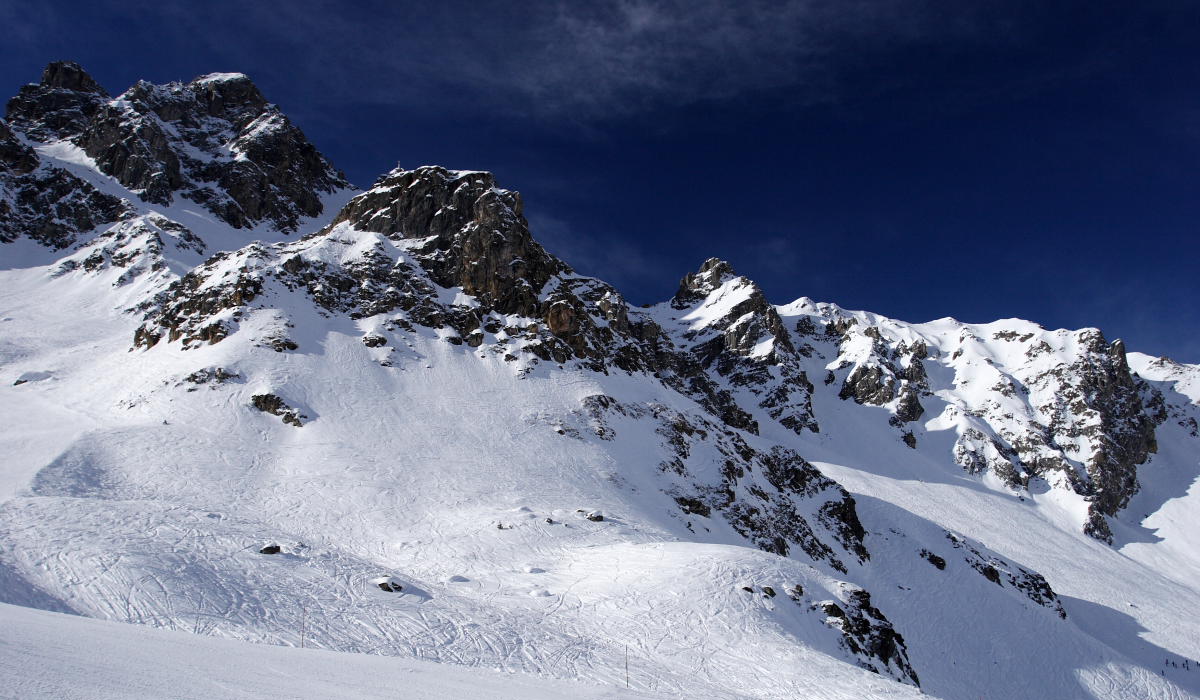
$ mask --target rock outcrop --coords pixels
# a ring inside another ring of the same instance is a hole
[[[44,142],[75,137],[87,127],[95,115],[108,100],[109,94],[75,62],[52,62],[46,68],[39,83],[26,85],[6,105],[6,117],[13,129],[24,134],[32,140]]]
[[[27,237],[50,248],[63,249],[76,242],[80,235],[101,226],[132,215],[132,208],[122,199],[101,192],[85,181],[61,168],[42,164],[34,150],[22,142],[4,121],[0,121],[0,242],[11,242],[21,237]]]
[[[796,433],[806,430],[819,433],[819,424],[812,411],[811,398],[813,387],[802,365],[806,347],[794,344],[777,311],[767,300],[761,289],[747,278],[738,276],[727,262],[712,257],[681,281],[679,290],[667,306],[677,341],[700,368],[724,379],[775,420]]]
[[[168,206],[181,197],[204,206],[220,220],[238,229],[264,224],[283,232],[294,232],[303,220],[321,215],[325,196],[350,187],[342,174],[333,168],[290,120],[264,98],[256,86],[243,74],[210,74],[186,83],[156,85],[142,81],[113,99],[76,63],[51,63],[39,84],[25,86],[7,105],[7,120],[13,130],[36,142],[66,142],[78,147],[104,175],[110,175],[145,203]]]

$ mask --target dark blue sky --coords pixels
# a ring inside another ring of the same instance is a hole
[[[216,71],[244,71],[361,187],[397,163],[492,170],[503,186],[522,191],[534,235],[581,271],[614,282],[634,304],[662,300],[707,256],[725,257],[780,304],[802,295],[917,322],[948,315],[975,323],[1016,315],[1053,327],[1097,326],[1139,350],[1200,363],[1200,177],[1200,2],[1170,2],[684,2],[440,3],[242,2],[0,2],[0,87],[10,95],[51,60],[78,60],[114,95],[140,78],[162,83]]]

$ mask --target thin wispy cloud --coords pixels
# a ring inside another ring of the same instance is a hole
[[[939,4],[885,0],[842,2],[807,0],[764,2],[610,0],[592,3],[564,2],[515,7],[510,3],[470,3],[455,7],[394,3],[347,4],[318,1],[238,5],[237,12],[197,12],[191,3],[164,3],[138,8],[166,16],[181,35],[208,42],[211,51],[248,64],[263,50],[285,55],[287,67],[312,81],[314,90],[346,100],[460,108],[481,106],[511,115],[589,120],[624,115],[656,107],[735,97],[744,93],[777,88],[798,88],[796,99],[819,101],[835,97],[837,67],[864,52],[925,40],[979,40],[999,36],[984,3]]]

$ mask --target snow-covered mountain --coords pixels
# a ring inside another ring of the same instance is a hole
[[[1049,331],[1027,321],[907,323],[805,299],[778,306],[725,262],[710,258],[663,304],[635,308],[606,282],[578,274],[534,240],[518,193],[500,188],[492,174],[432,167],[393,170],[359,193],[242,74],[216,74],[160,87],[142,82],[113,99],[76,64],[56,63],[10,101],[0,129],[0,544],[0,602],[265,643],[437,660],[692,697],[1200,697],[1200,558],[1193,539],[1200,534],[1200,367],[1130,353],[1095,329]]]

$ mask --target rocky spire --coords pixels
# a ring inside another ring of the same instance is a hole
[[[44,87],[96,94],[103,96],[109,95],[78,63],[67,61],[57,61],[49,64],[44,71],[40,83]]]
[[[446,287],[461,287],[466,293],[479,297],[486,306],[499,312],[535,316],[539,313],[538,295],[551,277],[567,268],[533,240],[522,212],[522,202],[519,193],[497,188],[492,173],[473,171],[452,171],[439,167],[424,167],[411,170],[396,169],[379,180],[371,190],[355,198],[337,216],[333,223],[350,222],[358,229],[406,239],[420,239],[428,241],[414,252],[435,282]]]
[[[811,407],[812,386],[796,357],[796,347],[778,312],[754,282],[737,274],[729,263],[717,258],[708,258],[697,271],[684,277],[669,306],[678,311],[685,311],[680,341],[688,353],[700,367],[724,377],[730,385],[746,392],[751,400],[786,427],[798,433],[806,429],[816,432],[819,428]],[[703,323],[694,319],[704,317]]]
[[[109,96],[79,64],[71,62],[53,62],[46,67],[39,83],[26,85],[7,103],[6,118],[12,128],[37,141],[45,141],[72,137],[81,132]]]
[[[671,303],[676,308],[682,309],[701,300],[721,286],[726,280],[738,276],[728,262],[712,256],[704,262],[696,273],[690,273],[681,280],[679,288]]]

